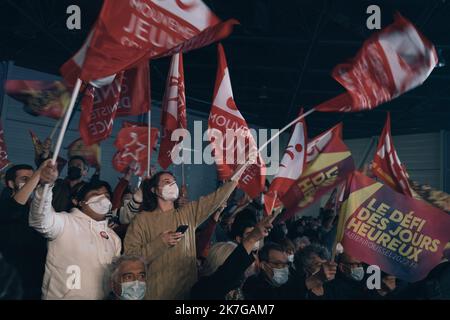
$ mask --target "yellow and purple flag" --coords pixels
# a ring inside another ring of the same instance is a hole
[[[311,205],[321,198],[324,194],[336,187],[346,179],[348,175],[352,173],[355,168],[353,159],[350,151],[341,139],[341,125],[338,125],[308,143],[307,166],[300,177],[284,196],[280,198],[287,210],[281,220],[287,220],[295,214]]]
[[[442,211],[423,202],[393,191],[387,186],[373,180],[359,172],[356,171],[348,177],[340,213],[337,237],[348,254],[366,263],[379,266],[381,270],[409,282],[414,282],[422,279],[442,260],[444,248],[450,239],[450,216]]]

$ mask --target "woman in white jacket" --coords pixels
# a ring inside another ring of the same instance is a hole
[[[55,212],[51,205],[53,192],[49,191],[45,199],[42,199],[43,188],[42,184],[47,183],[52,185],[58,176],[57,168],[47,161],[39,172],[37,179],[41,181],[41,185],[37,186],[29,217],[29,224],[48,239],[48,248],[42,292],[43,299],[103,299],[105,295],[104,276],[108,266],[114,257],[119,256],[121,251],[121,240],[107,224],[106,215],[111,211],[111,189],[108,183],[101,181],[90,182],[81,188],[76,197],[76,206],[70,213],[64,212]],[[39,211],[40,201],[44,201],[43,210]]]

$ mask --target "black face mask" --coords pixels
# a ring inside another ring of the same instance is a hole
[[[80,179],[82,175],[81,173],[81,169],[78,167],[69,167],[68,170],[68,176],[67,176],[70,181],[71,179],[71,181]]]

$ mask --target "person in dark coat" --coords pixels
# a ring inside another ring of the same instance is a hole
[[[191,291],[191,299],[198,300],[202,299],[207,300],[218,300],[233,299],[236,293],[232,291],[239,291],[248,270],[251,269],[255,259],[252,252],[258,242],[268,235],[268,231],[272,228],[273,217],[266,217],[257,224],[254,228],[242,241],[239,245],[232,242],[222,243],[218,243],[212,247],[202,271],[203,276],[200,279],[193,287]]]
[[[296,254],[294,260],[294,264],[295,268],[292,269],[289,280],[286,286],[286,299],[293,300],[331,300],[337,298],[338,292],[330,283],[334,280],[336,272],[336,264],[330,261],[330,256],[328,250],[323,246],[315,243],[307,246]]]
[[[44,273],[47,250],[47,241],[40,234],[30,227],[28,221],[30,206],[29,201],[34,188],[39,183],[39,169],[34,174],[32,166],[26,165],[16,165],[7,170],[5,177],[5,181],[9,192],[4,192],[0,201],[0,251],[3,255],[5,261],[13,267],[16,271],[21,280],[23,289],[23,298],[28,300],[31,299],[35,300],[40,299],[42,282]]]
[[[260,269],[260,273],[247,279],[243,287],[243,293],[246,300],[274,300],[285,299],[287,291],[286,290],[286,284],[289,278],[289,263],[287,254],[282,246],[278,244],[269,242],[259,251]]]

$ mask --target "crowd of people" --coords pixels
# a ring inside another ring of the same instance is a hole
[[[252,200],[236,188],[237,181],[224,182],[216,191],[195,201],[189,201],[186,186],[179,187],[173,174],[165,171],[155,173],[134,190],[130,184],[131,173],[125,174],[114,189],[96,174],[87,180],[88,164],[81,156],[70,158],[66,179],[59,179],[58,169],[49,160],[37,159],[38,170],[27,164],[14,165],[6,171],[5,186],[0,198],[0,299],[104,299],[137,300],[146,299],[301,300],[334,299],[343,300],[366,299],[450,299],[450,264],[445,258],[422,282],[406,283],[389,274],[381,272],[380,286],[371,289],[367,284],[367,265],[348,254],[340,244],[336,245],[337,212],[331,208],[322,208],[318,217],[298,217],[281,223],[276,214],[269,216],[263,215],[263,197]],[[44,184],[50,185],[49,192],[44,192]],[[337,255],[332,257],[334,247]]]

